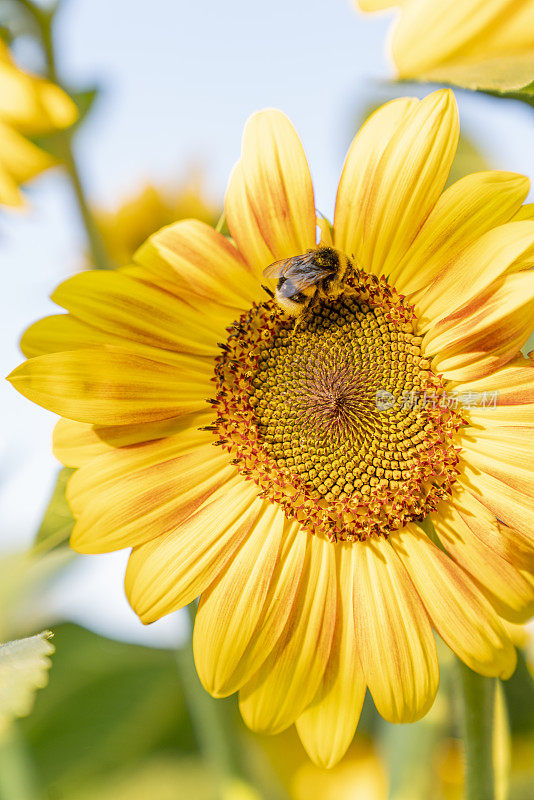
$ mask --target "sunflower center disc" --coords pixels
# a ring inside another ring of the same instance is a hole
[[[262,495],[282,505],[287,515],[332,540],[357,540],[398,528],[434,509],[449,490],[456,476],[457,453],[451,441],[463,420],[442,402],[442,382],[432,373],[420,350],[421,337],[415,335],[413,311],[384,281],[358,272],[349,281],[345,292],[334,300],[317,299],[295,323],[271,301],[256,307],[234,324],[217,362],[216,375],[219,391],[216,399],[218,443],[232,453],[239,469],[259,485]]]

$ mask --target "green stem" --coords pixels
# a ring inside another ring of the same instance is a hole
[[[11,721],[0,736],[0,800],[35,800],[39,795],[34,768],[24,740],[20,733],[17,721]]]
[[[230,717],[228,704],[223,701],[212,698],[203,688],[197,674],[193,656],[192,639],[176,652],[176,659],[187,705],[201,752],[213,771],[217,784],[218,797],[222,798],[229,782],[243,779],[236,751],[237,747],[233,739],[234,720]],[[196,612],[195,604],[191,603],[187,608],[193,626]]]
[[[465,747],[466,767],[465,796],[466,800],[494,800],[495,796],[494,779],[493,746],[494,709],[495,699],[495,679],[481,676],[460,662],[460,672],[463,703],[463,731]]]
[[[103,241],[91,210],[86,198],[86,194],[76,159],[74,154],[73,141],[77,128],[75,124],[69,129],[57,132],[55,138],[59,155],[65,167],[85,230],[92,264],[95,268],[110,269],[114,266],[108,255]],[[38,26],[41,44],[46,64],[46,77],[68,93],[67,89],[62,83],[58,74],[55,56],[53,30],[54,14],[35,5],[29,0],[20,0],[34,18]]]

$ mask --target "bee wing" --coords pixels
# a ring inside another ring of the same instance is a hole
[[[278,261],[270,265],[265,269],[263,274],[269,278],[277,278],[284,277],[290,281],[296,290],[301,290],[313,285],[326,276],[335,272],[333,269],[325,269],[325,267],[317,264],[314,259],[314,252],[312,251],[304,255]]]
[[[275,279],[287,275],[296,259],[294,258],[289,258],[276,261],[264,269],[263,274],[266,277]]]

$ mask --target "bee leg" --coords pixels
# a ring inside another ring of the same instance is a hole
[[[274,298],[274,294],[272,290],[268,287],[267,286],[262,284],[261,287],[271,298]]]

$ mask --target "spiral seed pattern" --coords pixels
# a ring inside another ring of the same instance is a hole
[[[216,443],[229,451],[242,474],[258,484],[262,495],[282,505],[288,517],[301,521],[309,530],[335,541],[351,541],[387,533],[427,514],[447,495],[455,478],[458,459],[453,437],[463,422],[457,413],[435,402],[442,390],[441,381],[431,372],[429,363],[422,355],[412,309],[384,280],[356,272],[348,281],[345,293],[334,299],[316,299],[296,322],[288,317],[271,301],[255,307],[232,327],[216,366],[217,397],[212,401],[217,410]]]

